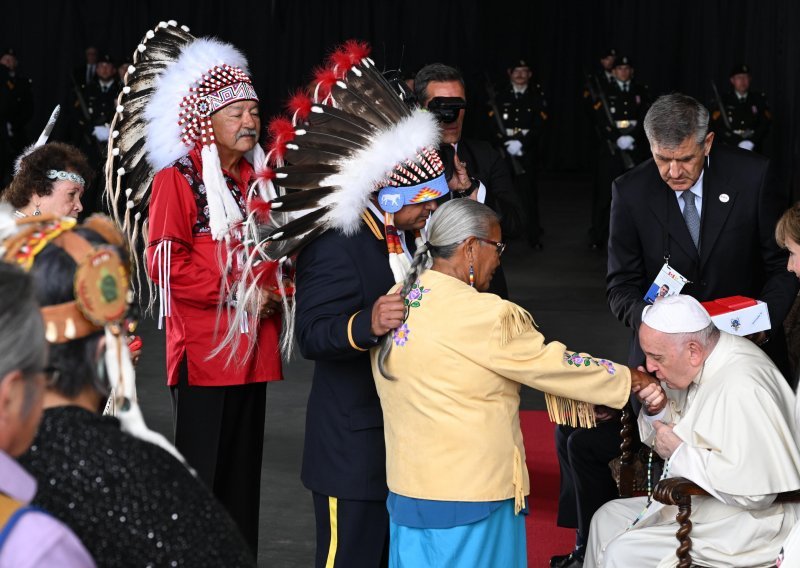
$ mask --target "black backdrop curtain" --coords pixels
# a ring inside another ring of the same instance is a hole
[[[552,126],[542,166],[552,170],[577,170],[587,167],[594,144],[581,98],[584,74],[596,65],[600,51],[612,46],[634,59],[637,79],[649,85],[652,96],[678,90],[708,102],[711,78],[721,87],[728,86],[727,72],[736,62],[746,62],[753,68],[753,89],[765,90],[774,112],[772,156],[782,190],[799,198],[800,118],[800,3],[792,0],[675,0],[666,3],[637,0],[564,0],[517,2],[502,0],[325,0],[247,0],[221,2],[209,0],[114,1],[104,0],[5,0],[0,25],[0,44],[15,47],[21,62],[20,72],[34,79],[36,115],[29,127],[31,135],[37,133],[51,109],[70,89],[69,72],[83,61],[83,49],[89,44],[120,59],[130,55],[145,31],[162,19],[172,19],[189,26],[195,35],[213,35],[237,45],[248,57],[265,115],[277,113],[289,92],[309,79],[310,71],[336,43],[355,36],[373,44],[373,57],[379,65],[412,71],[429,62],[440,61],[459,66],[467,77],[470,125],[474,130],[484,110],[482,103],[486,75],[501,80],[507,61],[526,56],[550,101]]]

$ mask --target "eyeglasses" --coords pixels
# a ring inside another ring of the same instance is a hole
[[[475,237],[478,240],[486,243],[495,246],[499,257],[502,255],[506,247],[506,243],[494,241],[485,238]]]

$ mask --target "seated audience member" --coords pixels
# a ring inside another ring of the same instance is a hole
[[[47,356],[43,325],[34,298],[30,278],[17,268],[0,261],[0,568],[23,568],[43,566],[76,567],[93,567],[94,563],[83,545],[67,527],[44,511],[30,507],[29,503],[36,492],[36,482],[14,459],[30,447],[41,417],[41,407],[44,384],[42,374]]]
[[[93,174],[83,153],[73,146],[57,142],[52,142],[36,148],[19,160],[19,169],[9,186],[3,192],[2,199],[15,208],[15,216],[20,217],[47,215],[66,216],[77,218],[83,209],[81,200],[86,184]]]
[[[254,566],[254,560],[229,516],[185,466],[164,449],[173,450],[164,439],[145,427],[135,396],[135,380],[124,337],[125,315],[128,310],[128,269],[118,248],[123,238],[108,218],[93,216],[77,229],[75,219],[42,216],[18,219],[18,231],[3,242],[3,257],[30,270],[45,326],[45,336],[50,344],[43,418],[31,448],[19,461],[39,481],[39,491],[32,503],[48,511],[72,528],[88,548],[99,566]],[[100,415],[111,392],[120,418]]]
[[[795,396],[773,362],[750,340],[718,331],[698,301],[684,294],[661,299],[645,310],[638,338],[645,354],[647,368],[669,387],[665,393],[654,393],[649,386],[638,393],[644,404],[639,420],[641,439],[665,459],[664,477],[685,477],[705,489],[711,496],[693,497],[692,558],[698,566],[770,566],[798,517],[796,506],[773,503],[776,493],[800,489],[800,454],[794,414]],[[584,566],[624,567],[674,565],[676,552],[677,508],[642,497],[612,501],[603,506],[592,519]]]
[[[420,246],[402,285],[393,288],[405,298],[406,316],[402,325],[384,337],[380,350],[372,349],[372,368],[383,411],[390,524],[389,566],[437,567],[519,567],[527,565],[524,517],[520,514],[530,489],[518,414],[520,385],[525,384],[546,392],[548,406],[554,413],[591,415],[591,402],[622,408],[631,393],[647,385],[656,393],[661,389],[655,380],[643,373],[606,360],[571,352],[560,342],[545,343],[526,310],[486,291],[504,248],[498,215],[486,206],[469,199],[448,201],[434,212],[428,224],[428,242]]]

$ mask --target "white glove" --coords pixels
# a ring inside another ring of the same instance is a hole
[[[106,142],[109,137],[110,127],[105,125],[98,125],[93,128],[93,134],[96,139],[100,142]]]
[[[518,156],[522,156],[522,145],[521,141],[515,139],[509,140],[504,142],[506,149],[510,155],[520,157]]]
[[[738,147],[749,151],[753,151],[754,147],[754,143],[752,141],[748,140],[741,140],[743,141],[739,142]]]
[[[633,149],[635,143],[635,139],[629,135],[623,135],[618,138],[616,142],[617,146],[623,151]]]

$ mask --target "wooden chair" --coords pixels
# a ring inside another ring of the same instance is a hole
[[[692,546],[691,533],[692,528],[691,515],[693,496],[709,496],[709,493],[688,479],[681,477],[674,477],[659,481],[655,486],[653,492],[654,500],[667,505],[674,505],[678,507],[676,518],[678,525],[676,536],[678,543],[676,553],[679,568],[691,568],[692,564],[691,550]],[[622,455],[620,459],[620,479],[619,484],[621,497],[633,496],[634,492],[630,489],[634,486],[635,464],[636,455],[630,450],[633,444],[633,437],[638,433],[631,408],[627,405],[622,414],[622,428],[621,433],[623,440],[621,445]],[[777,494],[775,503],[800,503],[800,490]]]
[[[638,443],[638,429],[630,402],[623,409],[621,415],[621,434],[622,442],[620,446],[621,455],[609,464],[612,470],[612,475],[617,484],[619,496],[624,498],[647,495],[647,465],[649,450],[644,446]],[[653,486],[660,476],[663,462],[660,457],[655,456],[654,468],[656,472]]]

